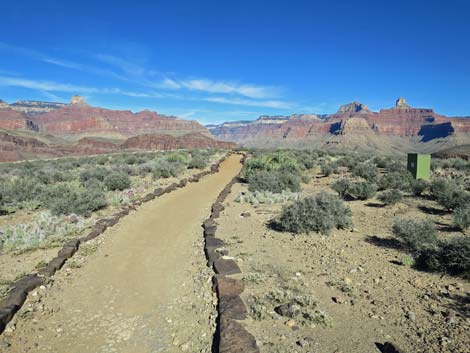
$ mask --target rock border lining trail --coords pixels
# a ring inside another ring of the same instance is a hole
[[[229,252],[221,250],[224,245],[223,240],[215,237],[217,228],[216,220],[224,209],[223,203],[231,191],[233,185],[238,182],[239,178],[237,174],[221,192],[212,206],[210,217],[204,221],[202,225],[205,242],[204,249],[206,256],[208,267],[212,267],[215,273],[213,277],[213,289],[217,296],[218,301],[217,308],[217,326],[214,336],[212,349],[213,353],[259,353],[260,351],[253,335],[248,332],[237,320],[245,320],[248,316],[248,310],[240,295],[244,290],[244,285],[242,281],[227,276],[242,272],[235,261],[227,256]],[[248,156],[242,152],[243,156],[241,162],[243,165]]]
[[[56,272],[62,268],[66,261],[72,257],[82,244],[94,239],[106,231],[106,229],[111,227],[118,223],[120,219],[128,215],[131,211],[135,211],[141,204],[152,200],[163,195],[184,187],[189,183],[198,182],[203,177],[210,174],[218,173],[221,163],[233,152],[229,152],[212,164],[208,170],[204,170],[170,185],[165,188],[158,188],[108,217],[98,220],[94,225],[89,233],[85,236],[67,241],[59,251],[56,257],[51,260],[45,267],[40,269],[37,273],[26,275],[11,285],[11,287],[5,299],[0,302],[0,335],[3,333],[7,325],[25,302],[29,293],[42,285],[45,285]]]

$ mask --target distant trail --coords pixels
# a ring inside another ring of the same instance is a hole
[[[213,305],[208,272],[202,247],[203,241],[201,223],[210,213],[210,207],[221,190],[241,170],[240,155],[232,155],[221,164],[220,172],[202,178],[200,182],[194,183],[142,205],[139,210],[122,219],[116,226],[106,231],[96,253],[88,256],[84,266],[72,270],[70,276],[65,269],[56,274],[56,283],[46,291],[41,300],[46,310],[35,311],[25,319],[19,318],[15,332],[5,336],[5,340],[12,345],[8,348],[0,346],[0,351],[19,353],[31,352],[66,353],[104,352],[135,353],[160,352],[210,352],[214,322],[215,309]]]

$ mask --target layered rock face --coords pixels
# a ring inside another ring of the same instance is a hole
[[[183,134],[191,132],[200,132],[210,135],[207,129],[195,121],[189,121],[163,115],[149,111],[134,113],[130,111],[119,111],[93,107],[89,106],[81,96],[73,96],[69,105],[57,103],[23,101],[8,105],[0,111],[0,128],[13,129],[27,129],[31,127],[40,132],[63,136],[75,137],[90,136],[107,136],[124,138],[144,133],[161,132],[172,134]]]
[[[65,108],[68,105],[63,103],[47,102],[33,101],[29,101],[23,100],[25,101],[20,101],[10,104],[9,107],[14,110],[18,112],[23,113],[27,116],[32,116],[47,113],[51,111]]]
[[[81,96],[74,96],[69,104],[23,101],[10,105],[0,100],[0,130],[0,156],[0,161],[13,161],[38,157],[53,157],[67,155],[74,155],[106,153],[129,148],[134,149],[159,149],[209,147],[232,148],[234,143],[222,142],[215,140],[208,130],[197,122],[185,120],[174,117],[162,115],[147,110],[136,113],[129,111],[118,111],[99,108],[89,106]]]
[[[342,105],[336,113],[311,119],[298,119],[293,115],[275,123],[267,117],[261,117],[265,121],[270,121],[270,124],[259,124],[259,119],[252,122],[245,122],[232,126],[225,124],[209,127],[210,131],[221,140],[234,141],[249,146],[289,146],[293,145],[319,147],[330,145],[333,140],[335,145],[350,144],[354,141],[364,141],[364,139],[341,138],[341,136],[366,136],[371,145],[383,143],[387,145],[396,145],[396,149],[406,149],[427,150],[429,146],[424,146],[427,142],[438,142],[445,146],[447,142],[454,143],[470,142],[470,118],[449,118],[436,113],[431,109],[410,107],[404,98],[399,98],[392,109],[383,109],[379,112],[373,112],[364,104],[357,102]],[[436,148],[441,148],[436,144]]]
[[[197,122],[184,120],[173,117],[164,116],[148,110],[136,113],[129,111],[121,111],[90,107],[80,96],[73,96],[70,105],[62,109],[56,110],[37,116],[33,120],[38,126],[40,131],[52,134],[74,136],[96,136],[127,137],[147,133],[155,132],[178,133],[201,132],[209,134],[208,130]]]
[[[233,148],[237,145],[232,142],[224,142],[215,140],[200,133],[191,133],[183,136],[174,136],[163,134],[151,134],[141,135],[129,138],[119,147],[126,149],[142,149],[153,150],[151,149],[165,150],[187,148]]]

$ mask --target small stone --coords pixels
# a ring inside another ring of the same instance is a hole
[[[406,316],[409,320],[414,321],[416,320],[416,316],[414,312],[412,311],[408,311],[408,314],[407,312]]]
[[[290,319],[290,321],[289,319],[286,323],[285,322],[286,326],[291,327],[295,326],[296,323],[295,320]]]
[[[186,343],[182,345],[181,344],[180,349],[183,351],[187,351],[189,349],[190,345],[189,343]]]
[[[346,303],[345,299],[341,297],[332,297],[333,302],[337,303],[338,304],[342,304]]]
[[[3,341],[0,341],[0,348],[7,348],[11,346],[11,344],[7,342]]]

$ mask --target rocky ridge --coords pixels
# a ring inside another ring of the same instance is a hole
[[[107,153],[128,149],[162,149],[185,148],[233,148],[234,143],[217,141],[208,130],[196,121],[190,121],[171,116],[166,116],[147,110],[135,113],[128,111],[105,109],[88,105],[82,96],[73,96],[69,104],[26,101],[21,101],[10,105],[0,100],[0,161],[14,161],[39,157],[44,158],[72,155],[79,155]]]
[[[373,112],[364,104],[357,102],[342,105],[336,113],[324,116],[306,115],[292,115],[280,120],[278,116],[271,119],[265,116],[251,122],[239,122],[233,125],[226,123],[215,126],[209,126],[209,131],[221,140],[232,141],[251,147],[274,147],[272,146],[349,149],[347,150],[366,148],[383,150],[383,152],[414,150],[418,152],[422,151],[433,152],[446,147],[470,142],[470,118],[455,117],[450,118],[435,112],[431,109],[410,107],[404,98],[399,98],[393,108]],[[355,138],[345,138],[346,135]],[[268,123],[262,124],[260,120]]]

